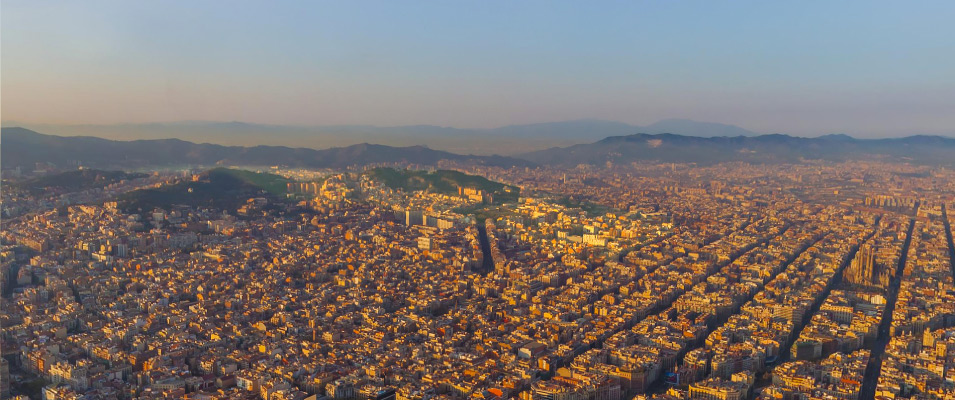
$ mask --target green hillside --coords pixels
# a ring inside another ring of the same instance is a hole
[[[127,193],[117,198],[120,209],[126,212],[147,211],[157,207],[165,209],[175,205],[185,205],[193,207],[206,207],[233,210],[245,203],[249,197],[264,197],[276,200],[285,199],[287,179],[278,175],[233,169],[217,168],[204,172],[197,181],[184,181],[154,189],[144,189]]]
[[[459,187],[480,189],[493,195],[495,203],[500,203],[516,201],[519,196],[519,188],[490,180],[480,176],[470,175],[458,171],[446,170],[440,170],[432,172],[417,170],[399,170],[391,168],[376,168],[366,172],[373,178],[380,181],[390,188],[408,191],[427,191],[433,193],[456,195]]]
[[[146,176],[145,174],[135,173],[128,173],[121,171],[107,171],[91,169],[82,169],[53,174],[31,179],[14,184],[16,186],[32,193],[39,194],[47,191],[70,192],[74,192],[102,187],[125,180],[140,178]]]

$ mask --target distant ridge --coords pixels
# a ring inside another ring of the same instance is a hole
[[[195,142],[228,145],[255,146],[262,144],[312,148],[344,147],[365,142],[396,146],[406,146],[412,144],[426,145],[430,148],[457,153],[511,155],[554,147],[593,142],[611,136],[620,136],[638,133],[669,133],[701,137],[724,136],[754,136],[758,134],[736,126],[683,119],[668,119],[643,127],[620,122],[592,119],[580,119],[565,121],[514,125],[488,129],[467,129],[428,125],[418,125],[382,127],[366,125],[305,126],[258,124],[241,122],[187,121],[160,123],[102,125],[17,125],[36,131],[63,136],[90,136],[116,140],[154,140],[174,138],[186,139]]]
[[[294,167],[327,168],[341,168],[356,165],[407,163],[433,165],[442,160],[447,160],[497,166],[532,165],[526,161],[509,157],[460,155],[421,146],[397,147],[364,143],[345,147],[319,150],[278,146],[260,146],[248,147],[199,144],[177,139],[119,141],[90,137],[65,137],[41,134],[26,128],[2,128],[2,146],[0,150],[0,160],[3,168],[23,167],[32,168],[37,162],[49,162],[61,166],[78,163],[85,166],[101,168],[133,168],[187,166],[238,165],[282,165]]]
[[[955,138],[922,135],[890,139],[858,139],[845,135],[829,135],[813,138],[807,138],[778,134],[706,138],[665,133],[659,134],[642,133],[607,137],[588,144],[579,144],[525,153],[515,157],[462,155],[421,146],[397,147],[365,143],[321,150],[275,146],[244,147],[194,143],[177,139],[117,141],[91,137],[64,137],[42,134],[21,128],[3,128],[0,155],[3,168],[23,167],[30,168],[38,162],[48,162],[63,166],[78,163],[85,166],[106,169],[230,165],[266,166],[277,165],[314,168],[338,168],[382,164],[405,163],[432,166],[443,160],[501,167],[547,165],[563,167],[574,167],[581,164],[598,165],[651,161],[708,165],[724,162],[775,163],[800,163],[813,160],[832,161],[863,160],[879,160],[927,165],[955,165]]]
[[[571,167],[582,164],[598,165],[644,161],[691,163],[702,165],[736,161],[755,163],[800,163],[809,160],[835,161],[858,160],[879,160],[938,165],[955,165],[955,138],[922,135],[890,139],[856,139],[846,135],[830,135],[814,138],[805,138],[779,134],[773,134],[748,137],[744,136],[704,138],[670,134],[640,134],[609,137],[593,143],[553,148],[524,154],[519,157],[541,164]]]

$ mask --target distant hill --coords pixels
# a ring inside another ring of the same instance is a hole
[[[507,157],[462,155],[430,149],[422,146],[396,147],[363,143],[346,147],[320,150],[274,146],[260,146],[248,147],[201,144],[175,139],[117,141],[91,137],[65,137],[42,134],[22,128],[3,128],[0,155],[3,168],[23,167],[31,168],[38,162],[47,162],[62,165],[72,162],[91,167],[114,169],[185,166],[243,165],[281,165],[293,167],[328,168],[341,168],[356,165],[405,162],[431,166],[442,160],[499,166],[532,165],[526,161]]]
[[[14,185],[25,190],[35,193],[41,193],[49,191],[62,192],[74,192],[97,188],[102,188],[120,181],[145,177],[145,174],[129,173],[118,171],[106,171],[90,169],[83,169],[48,175],[15,183]]]
[[[281,176],[235,169],[215,168],[201,174],[198,181],[185,181],[156,188],[138,190],[126,193],[116,198],[119,208],[125,212],[147,212],[155,208],[168,209],[175,205],[187,205],[193,207],[208,207],[227,210],[235,210],[251,197],[267,197],[274,201],[284,199],[288,180]]]
[[[380,181],[387,186],[393,189],[401,189],[407,191],[418,191],[418,190],[450,195],[458,195],[458,187],[479,189],[493,195],[495,203],[517,201],[519,194],[519,188],[490,180],[480,176],[466,174],[458,171],[446,170],[440,170],[431,172],[418,170],[401,170],[390,168],[376,168],[366,172],[373,178]]]
[[[864,159],[908,162],[918,164],[955,165],[955,139],[936,136],[915,136],[893,139],[857,139],[844,135],[829,135],[816,138],[803,138],[777,134],[748,137],[743,136],[706,138],[667,134],[635,134],[624,136],[609,137],[594,143],[555,148],[523,154],[519,157],[541,164],[571,167],[581,164],[602,165],[608,162],[627,163],[638,161],[649,161],[683,163],[693,163],[708,165],[723,162],[739,161],[755,163],[796,163],[812,160],[839,161]]]

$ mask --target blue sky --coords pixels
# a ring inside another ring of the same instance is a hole
[[[132,123],[189,120],[215,120],[308,125],[359,124],[388,125],[430,124],[463,127],[485,127],[594,117],[643,125],[674,117],[735,124],[756,131],[813,135],[836,132],[870,137],[955,131],[955,2],[821,1],[786,2],[758,1],[559,2],[555,1],[363,1],[319,2],[172,1],[164,2],[106,1],[71,2],[5,0],[0,8],[0,77],[3,119],[36,123]]]

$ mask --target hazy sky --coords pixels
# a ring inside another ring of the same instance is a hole
[[[260,123],[324,125],[341,124],[405,125],[422,124],[479,127],[597,117],[642,125],[673,117],[735,124],[756,131],[811,135],[835,132],[872,136],[955,132],[955,1],[624,1],[620,2],[494,1],[380,1],[299,2],[283,1],[3,1],[0,13],[2,120],[38,123],[132,123],[189,120],[235,120]]]

